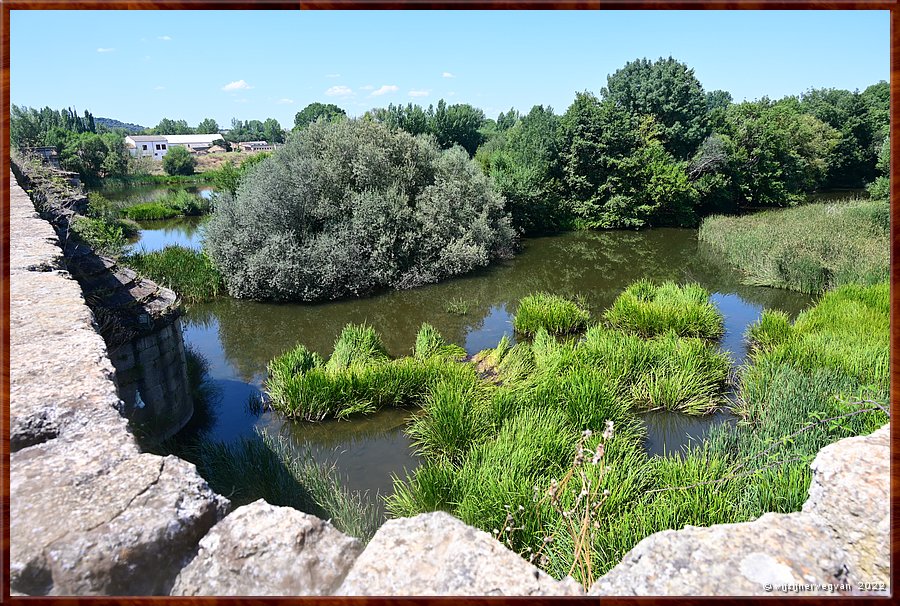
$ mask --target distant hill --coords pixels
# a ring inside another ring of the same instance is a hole
[[[135,133],[144,131],[147,127],[142,126],[130,123],[125,123],[114,119],[99,117],[95,117],[95,124],[104,126],[109,129],[113,129],[122,128],[130,132]]]

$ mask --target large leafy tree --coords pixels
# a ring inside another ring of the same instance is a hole
[[[207,118],[201,121],[195,130],[196,134],[215,134],[219,132],[219,125],[213,118]]]
[[[185,148],[181,146],[171,146],[162,160],[163,168],[168,175],[192,175],[196,166],[196,158]]]
[[[840,138],[838,132],[812,115],[801,113],[797,103],[786,99],[777,103],[764,98],[759,101],[736,104],[729,108],[726,118],[726,133],[729,143],[731,174],[734,176],[739,206],[787,206],[801,201],[805,192],[812,191],[824,181],[827,173],[829,156]]]
[[[483,136],[480,130],[486,120],[483,111],[468,104],[457,104],[448,106],[442,98],[434,111],[433,117],[430,122],[430,130],[437,140],[439,146],[446,149],[458,144],[463,147],[472,157],[482,142]]]
[[[301,129],[320,119],[328,121],[336,121],[346,118],[346,111],[334,104],[324,104],[315,102],[308,105],[302,110],[295,115],[294,124],[294,129]]]
[[[670,57],[653,61],[641,59],[630,62],[607,78],[607,85],[602,92],[603,97],[611,101],[619,107],[634,115],[650,115],[661,126],[660,135],[665,148],[677,158],[682,159],[690,157],[709,133],[707,121],[707,99],[702,86],[691,68]]]
[[[367,112],[367,117],[392,128],[399,128],[413,135],[423,134],[429,132],[429,123],[433,116],[433,111],[430,113],[417,104],[410,103],[405,106],[390,104],[385,108],[376,108]]]
[[[157,125],[149,130],[149,134],[174,135],[194,134],[194,130],[189,126],[186,120],[174,120],[167,118],[163,118]]]
[[[830,188],[841,187],[860,187],[875,177],[879,139],[880,128],[870,120],[869,107],[861,94],[839,89],[812,89],[801,95],[800,108],[833,128],[839,133],[839,137],[827,160],[827,173],[823,185]]]
[[[484,145],[479,149],[476,157],[507,201],[507,209],[510,213],[515,227],[528,235],[551,232],[561,229],[569,223],[569,215],[562,202],[558,142],[559,118],[551,108],[538,105],[507,129],[490,144]]]

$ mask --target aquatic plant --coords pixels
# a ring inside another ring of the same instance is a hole
[[[193,303],[211,300],[224,293],[224,283],[221,274],[207,255],[200,251],[176,245],[170,245],[158,251],[131,253],[122,259],[122,263],[157,283],[173,290],[186,302]]]
[[[71,230],[99,254],[116,258],[124,254],[127,243],[123,227],[115,223],[109,223],[103,220],[78,215],[71,223]]]
[[[544,292],[540,292],[525,297],[520,300],[513,323],[516,331],[526,335],[534,335],[541,327],[549,333],[558,335],[576,332],[584,328],[590,319],[590,314],[582,305],[559,296]]]
[[[383,344],[375,329],[371,326],[364,323],[359,325],[349,324],[344,328],[335,342],[333,352],[325,366],[329,371],[345,369],[358,365],[364,365],[386,361],[388,357]]]
[[[464,349],[454,344],[448,344],[436,329],[431,325],[427,323],[423,323],[417,334],[414,349],[414,355],[416,359],[423,360],[436,356],[457,360],[460,360],[466,357],[466,353]]]
[[[889,234],[885,226],[889,224],[889,204],[887,200],[848,199],[840,202],[804,205],[796,208],[768,211],[739,217],[713,216],[704,220],[699,231],[699,239],[721,254],[744,274],[744,281],[749,284],[779,287],[807,293],[816,293],[845,284],[856,283],[868,285],[887,280],[889,273]]]
[[[646,280],[639,280],[628,287],[614,302],[604,315],[605,319],[615,328],[636,333],[644,337],[650,337],[672,331],[680,336],[718,339],[724,333],[724,324],[722,316],[710,301],[708,292],[697,284],[678,285],[671,281],[658,285]]]

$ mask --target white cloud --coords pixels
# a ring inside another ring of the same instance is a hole
[[[96,48],[96,52],[101,53],[107,53],[112,52],[116,49],[112,48],[101,48]]]
[[[293,104],[294,100],[287,98],[282,98],[278,100],[277,99],[276,104]]]
[[[372,92],[369,96],[380,96],[390,92],[395,92],[400,88],[395,85],[383,85],[378,89]]]
[[[237,103],[246,103],[249,101],[245,98],[238,98],[234,100]]]
[[[252,87],[242,79],[240,80],[231,82],[222,87],[222,91],[227,91],[248,90],[252,88]]]
[[[165,90],[165,87],[163,86],[158,86],[154,87],[154,90],[161,91],[161,90]]]
[[[456,94],[456,92],[452,91],[447,93],[447,96],[455,96]]]
[[[164,36],[159,36],[158,39],[164,41],[171,41],[172,39],[171,37],[167,35],[162,35]]]
[[[330,74],[326,74],[326,76],[324,77],[331,78],[339,78],[341,75],[337,73],[334,73]]]
[[[409,94],[410,97],[425,97],[429,95],[431,91],[425,90],[410,90],[408,94]]]
[[[348,87],[343,85],[339,85],[328,88],[324,93],[328,96],[348,96],[353,94],[353,90]]]
[[[375,87],[374,86],[369,84],[370,85],[367,85],[360,87],[360,90],[364,90],[366,91],[370,90],[374,90]]]
[[[447,78],[453,78],[457,77],[453,74],[445,71],[445,72],[442,73],[442,77]]]

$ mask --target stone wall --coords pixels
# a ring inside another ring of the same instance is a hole
[[[115,260],[97,255],[92,249],[70,236],[70,228],[75,216],[86,212],[88,201],[82,190],[54,178],[54,173],[26,163],[11,165],[20,183],[29,188],[34,205],[55,229],[62,254],[54,263],[70,273],[78,282],[106,344],[114,367],[119,398],[123,401],[122,413],[155,439],[164,439],[173,435],[187,423],[194,411],[186,369],[180,315],[180,303],[175,293],[137,275],[134,271],[118,265]]]
[[[441,511],[385,523],[366,547],[314,516],[258,501],[229,513],[229,500],[212,492],[193,465],[176,458],[142,453],[128,429],[113,379],[114,370],[78,283],[61,266],[62,252],[53,229],[35,213],[30,199],[14,182],[11,186],[10,335],[10,586],[12,595],[585,595],[573,579],[554,580],[489,536]],[[616,566],[590,588],[589,595],[799,595],[867,593],[884,597],[890,593],[889,544],[890,427],[886,426],[871,435],[846,439],[824,448],[814,460],[810,498],[799,513],[765,515],[753,522],[660,532],[644,539]]]
[[[61,266],[63,255],[53,228],[38,216],[28,195],[11,180],[10,195],[10,441],[10,588],[13,594],[62,595],[167,594],[180,568],[193,557],[198,541],[230,508],[228,500],[212,492],[192,464],[173,457],[161,457],[141,452],[120,411],[125,410],[115,388],[113,367],[78,283]]]

